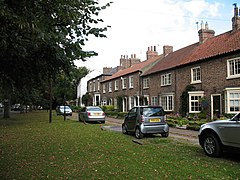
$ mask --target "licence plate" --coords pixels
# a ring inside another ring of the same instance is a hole
[[[99,113],[94,113],[94,116],[99,116],[101,114]]]
[[[160,119],[156,118],[154,119],[150,119],[150,122],[160,122]]]

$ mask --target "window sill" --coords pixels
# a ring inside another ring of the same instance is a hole
[[[195,82],[191,82],[191,84],[199,84],[203,82],[200,81],[193,81]]]

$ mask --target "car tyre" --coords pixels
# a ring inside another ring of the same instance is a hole
[[[143,137],[144,136],[139,127],[136,127],[135,132],[135,137],[138,139],[142,139]]]
[[[123,124],[122,127],[122,133],[124,134],[128,134],[128,132],[127,128],[125,124]]]
[[[166,133],[162,133],[161,136],[164,137],[168,137],[169,136],[169,132],[164,132]]]
[[[221,142],[220,141],[216,135],[210,133],[210,134],[205,135],[203,139],[203,148],[206,155],[210,157],[217,157],[221,156],[222,152]]]

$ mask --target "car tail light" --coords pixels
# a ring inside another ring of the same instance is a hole
[[[105,113],[103,111],[102,116],[105,116]]]
[[[88,112],[88,116],[91,116],[91,114],[92,113]]]
[[[164,114],[163,121],[164,122],[166,123],[167,119],[167,116],[165,115]]]
[[[141,115],[141,120],[139,121],[144,122],[144,117],[145,116]]]

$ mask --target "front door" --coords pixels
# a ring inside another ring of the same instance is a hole
[[[217,118],[219,118],[222,112],[221,111],[221,95],[212,95],[211,99],[212,101],[212,108],[211,117],[212,119]]]

